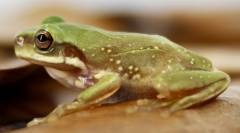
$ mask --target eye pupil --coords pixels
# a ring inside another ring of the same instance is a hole
[[[48,31],[44,30],[40,30],[36,33],[35,40],[35,44],[36,48],[37,48],[42,51],[46,51],[49,50],[50,46],[51,47],[53,40],[52,36],[51,35]]]
[[[44,42],[48,40],[48,38],[43,34],[38,35],[37,37],[40,42]]]

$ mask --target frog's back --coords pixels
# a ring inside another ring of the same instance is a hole
[[[89,62],[93,63],[97,67],[101,66],[103,68],[109,68],[122,74],[134,75],[132,70],[141,71],[142,76],[160,72],[165,70],[174,64],[179,69],[189,68],[198,69],[209,69],[212,67],[210,61],[178,45],[164,37],[159,35],[152,35],[136,33],[122,32],[113,32],[105,30],[95,27],[84,25],[79,25],[78,29],[70,24],[63,24],[62,26],[66,27],[67,30],[66,34],[75,33],[74,35],[79,36],[68,39],[68,40],[79,43],[75,45],[81,49],[83,49],[78,46],[84,46],[84,50],[86,50],[86,56],[88,56]],[[77,37],[77,40],[72,39]]]
[[[199,56],[191,51],[184,48],[171,41],[166,38],[159,35],[151,35],[135,33],[114,32],[109,36],[113,41],[107,43],[110,47],[105,50],[110,49],[113,54],[109,57],[115,61],[119,61],[116,63],[110,63],[115,69],[119,71],[119,68],[122,73],[126,73],[130,74],[131,70],[135,69],[141,71],[142,76],[166,71],[177,71],[185,69],[205,69],[207,70],[212,68],[210,61],[203,57]]]

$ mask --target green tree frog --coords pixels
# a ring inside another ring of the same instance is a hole
[[[102,103],[109,99],[116,99],[147,98],[166,99],[164,100],[175,101],[168,107],[171,112],[187,108],[214,98],[223,92],[228,86],[231,78],[225,73],[216,69],[208,59],[198,55],[193,52],[182,47],[162,36],[136,33],[120,32],[114,32],[91,26],[66,22],[61,17],[55,16],[50,16],[43,20],[41,24],[19,33],[16,38],[15,52],[16,56],[36,64],[44,66],[49,75],[61,83],[70,88],[78,89],[80,93],[71,103],[60,105],[47,116],[43,118],[36,118],[28,124],[29,126],[54,121],[77,110],[79,110]]]

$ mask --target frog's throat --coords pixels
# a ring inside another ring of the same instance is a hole
[[[49,65],[44,65],[46,70],[50,76],[68,88],[72,88],[79,91],[86,88],[94,83],[94,81],[93,79],[90,71],[85,63],[77,57],[69,57],[59,56],[63,58],[57,61],[59,62],[52,63],[54,62],[52,61],[48,61],[51,62]],[[61,69],[60,65],[75,68],[73,69]]]
[[[56,80],[60,83],[68,88],[74,89],[78,91],[81,91],[86,88],[94,84],[94,79],[92,77],[91,73],[90,73],[83,75],[82,76],[81,72],[79,73],[76,71],[66,71],[57,69],[50,67],[45,67],[46,70],[51,77]]]

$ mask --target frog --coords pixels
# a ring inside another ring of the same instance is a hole
[[[68,88],[79,90],[79,95],[71,102],[58,105],[54,110],[45,117],[40,118],[36,118],[29,122],[28,126],[36,125],[56,121],[67,115],[77,111],[103,104],[110,99],[128,100],[135,99],[154,99],[168,101],[172,101],[168,106],[170,112],[174,112],[188,108],[208,101],[215,98],[227,89],[231,80],[228,74],[217,69],[210,60],[158,34],[149,34],[107,30],[90,25],[68,22],[59,16],[49,16],[43,20],[40,24],[20,32],[16,36],[16,42],[14,48],[16,56],[35,64],[43,66],[51,77]]]

